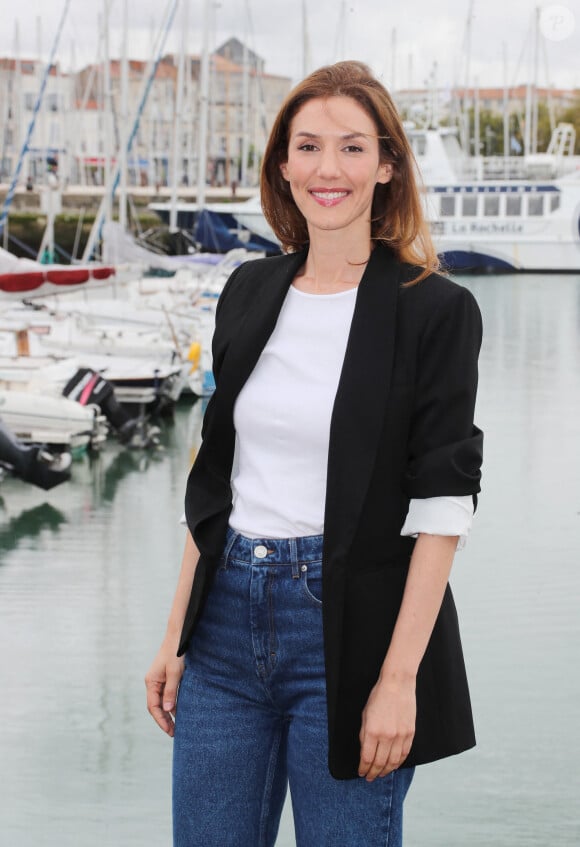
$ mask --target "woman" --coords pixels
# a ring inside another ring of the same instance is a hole
[[[458,539],[467,534],[479,485],[482,435],[473,423],[481,329],[479,310],[469,291],[436,274],[437,259],[423,219],[410,149],[389,94],[362,63],[344,62],[317,71],[298,85],[280,109],[265,153],[261,188],[264,213],[288,253],[282,256],[243,264],[230,277],[219,300],[213,346],[216,389],[205,414],[202,446],[189,477],[186,496],[187,539],[181,572],[165,640],[146,678],[149,710],[162,729],[174,738],[174,836],[177,847],[237,845],[265,847],[274,844],[287,783],[290,788],[298,847],[401,845],[402,805],[416,765],[460,752],[476,743],[455,609],[447,581]]]

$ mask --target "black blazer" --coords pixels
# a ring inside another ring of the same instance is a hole
[[[323,578],[323,609],[329,736],[329,769],[336,778],[356,778],[360,751],[359,736],[362,710],[385,657],[400,606],[414,540],[400,535],[410,499],[449,495],[475,495],[479,490],[483,434],[473,424],[482,317],[470,291],[436,274],[407,289],[401,284],[413,276],[413,268],[400,264],[386,247],[376,246],[361,281],[331,421],[324,527]],[[202,445],[188,479],[185,508],[188,526],[201,553],[178,651],[183,654],[198,618],[222,549],[231,506],[230,479],[234,448],[233,408],[237,395],[254,367],[274,327],[289,286],[307,256],[305,252],[247,262],[233,272],[218,303],[213,348],[216,389],[205,413]],[[471,708],[454,602],[449,586],[418,674],[416,733],[406,767],[459,753],[475,744]]]

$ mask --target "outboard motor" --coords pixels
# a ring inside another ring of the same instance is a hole
[[[98,373],[88,368],[80,368],[68,382],[63,389],[63,395],[84,405],[97,405],[105,416],[119,441],[123,444],[135,447],[146,447],[157,446],[159,442],[158,436],[159,428],[151,425],[142,416],[134,417],[118,402],[114,392],[114,386]]]
[[[0,465],[14,475],[45,490],[49,490],[59,484],[70,479],[71,454],[67,451],[60,453],[52,453],[45,445],[24,445],[0,422]]]

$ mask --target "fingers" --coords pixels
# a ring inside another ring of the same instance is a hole
[[[180,663],[165,668],[164,672],[149,671],[145,678],[147,697],[147,709],[160,728],[170,736],[174,736],[174,718],[178,689],[184,666]]]
[[[163,694],[165,686],[165,682],[158,680],[154,680],[147,677],[145,681],[147,694],[147,709],[160,728],[169,735],[173,737],[174,727],[173,719],[169,711],[163,708]]]
[[[376,740],[365,734],[364,729],[360,732],[361,748],[361,754],[358,769],[359,776],[367,778],[375,760],[378,745]]]
[[[413,736],[407,737],[396,736],[392,739],[380,739],[365,732],[361,731],[361,755],[358,770],[359,776],[364,777],[368,783],[379,777],[384,777],[402,765],[409,753]]]
[[[177,693],[182,674],[181,666],[180,668],[174,669],[172,668],[167,670],[167,676],[163,693],[163,709],[167,712],[174,713],[177,699]]]
[[[397,767],[390,761],[390,747],[379,743],[375,745],[374,754],[370,752],[372,746],[365,747],[363,752],[361,752],[361,759],[359,765],[359,776],[364,777],[368,783],[379,777],[385,776]]]
[[[394,770],[401,766],[408,754],[410,747],[410,743],[407,748],[405,753],[405,745],[402,739],[398,739],[392,744],[385,763],[378,774],[378,777],[382,777],[386,776]],[[376,764],[380,766],[380,758]]]

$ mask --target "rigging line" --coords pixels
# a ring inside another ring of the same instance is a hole
[[[71,0],[65,0],[63,11],[57,28],[50,55],[43,77],[25,139],[23,143],[13,178],[6,196],[0,217],[0,233],[3,229],[7,218],[9,209],[13,199],[25,156],[28,150],[46,87],[50,71],[53,65],[61,35],[70,4]]]
[[[522,46],[522,47],[514,74],[512,84],[509,88],[509,92],[516,87],[517,78],[524,58],[529,49],[528,40],[531,36],[533,32],[533,24],[534,26],[533,18],[531,18]]]

